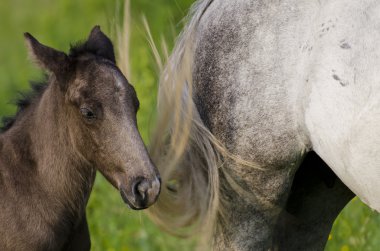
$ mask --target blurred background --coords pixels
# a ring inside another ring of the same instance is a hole
[[[42,80],[42,72],[33,65],[28,59],[22,34],[27,31],[34,35],[41,42],[50,46],[67,52],[70,44],[85,39],[93,26],[99,24],[106,33],[115,39],[115,27],[121,24],[123,12],[123,2],[111,0],[83,0],[79,1],[65,0],[0,0],[0,117],[11,115],[17,111],[11,101],[19,98],[19,93],[29,90],[28,80]],[[130,72],[129,81],[135,86],[141,106],[138,116],[139,128],[145,142],[149,145],[149,132],[153,124],[154,119],[158,72],[151,50],[147,41],[147,36],[142,23],[142,15],[145,15],[151,28],[154,40],[160,45],[163,37],[171,49],[177,35],[183,27],[183,19],[194,0],[131,0],[131,19]],[[155,251],[192,250],[193,244],[191,240],[183,240],[172,237],[164,233],[153,224],[149,220],[143,212],[132,211],[124,205],[118,192],[106,182],[99,173],[96,179],[96,183],[87,208],[87,214],[91,232],[92,250],[113,251]],[[355,198],[344,210],[335,223],[325,250],[380,250],[380,215],[368,208]]]

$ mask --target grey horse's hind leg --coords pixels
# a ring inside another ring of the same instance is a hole
[[[276,227],[274,239],[274,250],[323,250],[326,244],[333,222],[341,211],[355,195],[349,190],[320,158],[312,151],[304,160],[296,174],[288,200],[285,208],[281,214]]]
[[[219,216],[217,226],[215,239],[214,250],[239,251],[262,250],[268,250],[271,246],[271,242],[273,234],[273,230],[279,215],[286,202],[287,196],[290,189],[295,171],[288,168],[262,171],[256,169],[244,168],[234,165],[230,165],[222,169],[225,171],[220,174],[222,188],[221,191],[222,210]],[[239,190],[231,184],[231,178],[238,184]]]

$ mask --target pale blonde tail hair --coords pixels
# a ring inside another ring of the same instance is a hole
[[[124,0],[124,6],[123,13],[124,13],[121,25],[115,25],[116,31],[116,53],[118,65],[119,68],[126,77],[127,79],[131,78],[130,55],[129,49],[130,47],[130,37],[131,33],[130,29],[131,25],[130,0]],[[119,5],[117,5],[116,13],[120,13]]]
[[[223,148],[204,125],[201,120],[192,98],[192,71],[194,44],[194,32],[203,12],[212,0],[195,2],[189,15],[191,18],[178,39],[171,55],[167,60],[165,67],[161,67],[163,64],[154,43],[150,40],[157,63],[161,70],[159,88],[157,100],[157,118],[156,127],[151,140],[150,149],[151,156],[160,171],[163,186],[159,200],[149,211],[151,218],[167,231],[175,235],[188,236],[199,234],[204,237],[212,234],[217,211],[219,207],[219,180],[218,167],[221,163],[218,148]],[[164,45],[163,50],[167,56],[167,50]]]

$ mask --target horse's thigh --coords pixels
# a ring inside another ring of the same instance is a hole
[[[340,180],[322,160],[314,152],[310,152],[306,157],[297,172],[294,179],[288,201],[278,220],[275,231],[273,243],[274,250],[323,250],[333,223],[337,216],[354,195]]]
[[[69,251],[89,251],[91,247],[91,244],[89,230],[87,222],[86,215],[84,215],[82,220],[81,222],[74,231],[70,235],[68,243],[66,243],[65,248],[62,250]]]
[[[287,196],[290,189],[294,173],[291,168],[285,168],[269,169],[264,171],[247,167],[234,165],[227,165],[220,171],[221,183],[221,208],[218,217],[214,249],[219,250],[232,250],[236,251],[255,250],[267,250],[270,248],[274,227],[277,221],[278,216],[286,201]]]

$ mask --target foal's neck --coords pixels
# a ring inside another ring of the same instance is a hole
[[[39,166],[40,170],[48,179],[49,186],[58,190],[55,192],[60,192],[67,198],[62,198],[72,204],[73,209],[76,209],[78,203],[82,203],[84,207],[93,184],[95,171],[91,164],[75,149],[72,138],[80,136],[70,134],[68,119],[65,114],[64,107],[66,107],[65,98],[58,85],[51,83],[41,99],[36,109],[35,117],[34,136],[35,148],[39,153],[43,162]],[[63,182],[56,182],[60,180]]]
[[[37,179],[31,182],[36,186],[40,186],[40,190],[46,193],[44,198],[46,206],[51,207],[58,211],[63,210],[71,214],[76,215],[83,213],[94,181],[95,171],[90,164],[75,151],[71,142],[71,137],[64,113],[64,97],[57,84],[51,82],[38,101],[37,100],[28,107],[24,115],[15,124],[10,137],[16,135],[18,140],[27,141],[29,146],[14,148],[16,158],[18,154],[20,159],[25,158],[31,159],[35,169],[37,170],[36,175],[30,179]],[[21,148],[24,153],[17,153]],[[19,166],[26,164],[20,162]],[[49,199],[54,200],[53,204]]]

